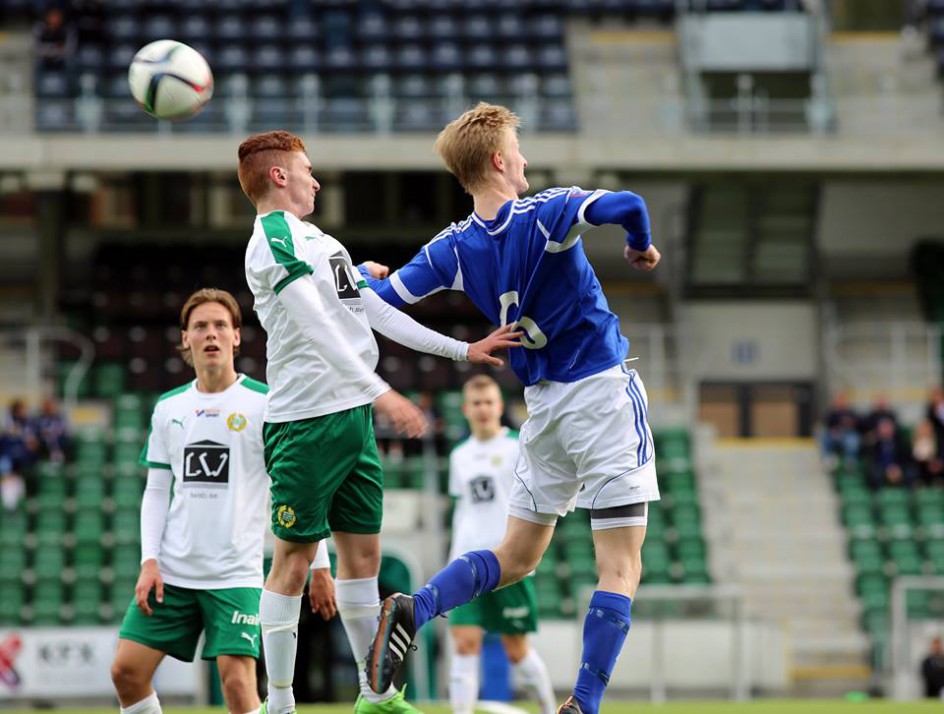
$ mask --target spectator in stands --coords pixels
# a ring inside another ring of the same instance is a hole
[[[875,440],[867,450],[869,457],[869,481],[872,489],[877,490],[886,486],[898,486],[911,487],[914,482],[914,465],[911,458],[911,450],[892,420],[887,418],[878,423]]]
[[[921,675],[924,685],[924,694],[925,698],[941,699],[944,695],[944,644],[941,637],[934,637],[931,641],[929,654],[921,661]]]
[[[927,418],[931,423],[935,436],[938,457],[944,460],[944,388],[938,387],[931,392],[929,403],[927,409]]]
[[[838,392],[834,396],[831,408],[826,415],[821,447],[824,460],[832,467],[841,459],[848,465],[856,462],[859,456],[861,439],[859,429],[859,418],[849,405],[846,395],[842,392]]]
[[[912,454],[917,470],[917,479],[920,484],[926,486],[944,485],[944,460],[941,459],[933,427],[930,421],[924,419],[915,428],[912,443]]]
[[[58,7],[51,7],[45,10],[42,21],[34,28],[34,51],[40,66],[45,69],[62,69],[66,68],[68,60],[75,51],[76,45],[76,37],[75,28],[67,24],[63,10]]]
[[[8,448],[10,443],[6,435],[0,435],[0,500],[5,511],[14,512],[25,494],[25,485],[22,476],[13,469],[13,462]]]
[[[898,427],[898,419],[897,414],[890,404],[886,396],[881,394],[876,397],[871,410],[862,420],[860,425],[863,437],[864,446],[867,447],[875,441],[878,425],[882,420],[889,419]]]
[[[42,403],[39,415],[36,420],[36,430],[39,441],[40,457],[59,463],[65,461],[70,451],[71,443],[68,424],[55,399],[47,397]]]
[[[21,399],[16,399],[10,403],[8,418],[4,429],[11,442],[11,456],[13,469],[21,473],[30,472],[38,457],[40,449],[40,444],[37,434],[35,421],[30,417],[26,403]]]

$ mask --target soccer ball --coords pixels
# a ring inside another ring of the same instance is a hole
[[[213,77],[210,67],[202,55],[189,46],[175,40],[159,40],[148,44],[136,52],[129,69],[128,78],[131,92],[135,100],[148,114],[159,119],[175,120],[193,116],[209,101],[213,92]]]

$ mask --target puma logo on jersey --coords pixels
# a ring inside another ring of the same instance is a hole
[[[184,423],[182,419],[176,419],[172,418],[171,421],[172,424],[176,424],[182,428],[184,428]]]
[[[257,645],[255,641],[258,635],[250,635],[245,632],[241,632],[240,635],[241,637],[247,639],[253,646]]]
[[[283,248],[287,248],[287,241],[290,239],[287,237],[280,238],[270,237],[269,240],[271,242],[278,242]]]

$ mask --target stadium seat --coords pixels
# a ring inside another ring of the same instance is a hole
[[[0,626],[8,626],[20,624],[21,618],[21,611],[25,601],[25,596],[22,586],[18,583],[5,583],[0,580]]]
[[[72,625],[93,625],[98,623],[100,619],[99,614],[103,597],[102,586],[98,580],[82,580],[77,582],[73,588],[70,604],[72,609]]]
[[[96,542],[90,542],[77,544],[71,554],[71,563],[77,577],[82,578],[99,577],[104,565],[104,550],[100,543]]]

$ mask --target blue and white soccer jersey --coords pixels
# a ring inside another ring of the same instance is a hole
[[[562,515],[577,506],[599,509],[658,500],[651,434],[647,420],[645,391],[638,375],[622,370],[629,343],[619,330],[619,319],[610,311],[601,286],[583,250],[581,232],[595,225],[588,218],[588,209],[608,192],[570,188],[552,188],[530,197],[507,202],[493,220],[486,221],[475,214],[441,232],[408,263],[385,280],[374,280],[362,270],[372,287],[385,301],[397,306],[415,302],[442,289],[463,290],[484,315],[499,325],[513,323],[526,332],[522,348],[509,350],[509,364],[524,385],[529,417],[521,432],[521,448],[511,505],[536,513]],[[648,221],[643,201],[626,191],[621,196],[639,216],[639,231],[630,237],[633,248],[644,249],[649,244]]]

